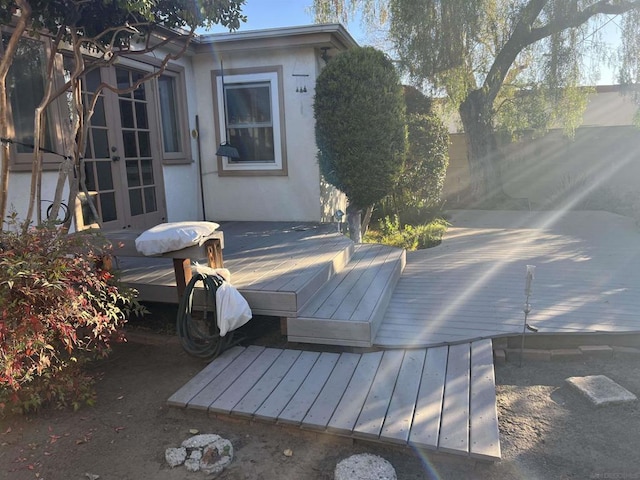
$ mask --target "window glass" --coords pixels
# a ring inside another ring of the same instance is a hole
[[[235,162],[275,163],[274,136],[272,124],[271,99],[271,90],[269,81],[262,83],[225,85],[225,91],[227,107],[228,142],[238,150],[239,158],[231,160]]]
[[[36,108],[44,96],[45,86],[44,70],[45,64],[45,56],[44,47],[40,41],[22,38],[19,42],[15,57],[7,77],[7,88],[10,100],[14,131],[14,140],[26,145],[16,144],[18,153],[31,153],[34,140],[33,128]],[[52,149],[52,143],[53,133],[51,128],[46,128],[44,142],[46,148]],[[7,45],[10,35],[2,34],[3,48]],[[51,117],[51,113],[47,117]]]
[[[227,115],[229,126],[245,124],[271,123],[271,97],[269,83],[244,86],[240,86],[230,85],[225,87],[227,98]]]
[[[178,127],[178,112],[176,100],[176,81],[174,77],[166,75],[162,75],[158,80],[158,86],[160,105],[163,142],[165,153],[176,153],[182,151],[180,133]]]

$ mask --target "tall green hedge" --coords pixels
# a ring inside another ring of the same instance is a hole
[[[406,106],[406,120],[408,131],[408,150],[402,172],[391,194],[381,201],[376,213],[376,218],[392,217],[398,216],[401,224],[416,224],[426,222],[439,207],[449,158],[448,155],[449,139],[448,131],[440,118],[432,111],[432,101],[415,88],[404,86],[404,95]]]
[[[319,151],[318,158],[321,171],[327,181],[345,193],[352,207],[363,209],[375,203],[387,195],[392,189],[402,168],[406,149],[405,104],[398,74],[389,58],[382,52],[370,47],[349,49],[330,60],[317,79],[314,103],[316,126],[316,140]]]

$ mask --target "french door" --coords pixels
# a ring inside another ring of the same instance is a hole
[[[155,96],[149,83],[144,83],[132,92],[119,95],[104,89],[101,93],[91,119],[84,160],[84,171],[87,188],[95,203],[104,230],[134,229],[142,231],[166,220],[166,208],[161,164],[159,151]],[[94,70],[88,73],[83,83],[85,105],[88,105],[98,85],[103,81],[122,89],[133,86],[145,73],[120,66],[109,69]],[[88,215],[87,209],[83,207],[83,217]]]

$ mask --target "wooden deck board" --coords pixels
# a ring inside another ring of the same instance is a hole
[[[438,449],[444,452],[456,452],[469,450],[469,387],[470,344],[461,344],[449,346],[442,412]]]
[[[261,379],[263,375],[283,352],[282,350],[273,348],[265,348],[251,365],[251,368],[246,369],[240,376],[236,378],[230,386],[219,396],[213,401],[209,407],[209,411],[219,413],[230,413],[233,409],[257,382]]]
[[[389,350],[384,352],[381,362],[364,404],[353,429],[353,436],[374,439],[379,438],[383,424],[388,412],[392,395],[395,389],[399,372],[404,356],[404,352],[400,350]]]
[[[391,399],[380,437],[380,439],[391,443],[406,444],[408,441],[420,384],[419,379],[423,370],[426,354],[426,350],[406,350]]]
[[[496,409],[496,403],[495,380],[493,364],[493,352],[489,342],[476,342],[471,345],[471,386],[470,409],[470,455],[475,458],[492,461],[501,458],[498,419]]]
[[[202,410],[207,410],[213,401],[215,401],[228,387],[232,385],[235,381],[255,360],[264,350],[264,347],[250,346],[232,361],[229,365],[190,400],[188,406],[191,408]]]
[[[414,418],[409,439],[410,444],[416,447],[436,450],[438,447],[445,379],[448,355],[448,347],[429,348],[426,352],[426,357],[416,404]]]
[[[233,408],[233,413],[248,416],[252,416],[280,383],[299,356],[301,351],[291,350],[284,350],[255,385],[247,393]]]
[[[320,352],[313,352],[303,351],[299,356],[280,384],[276,388],[255,413],[256,419],[275,421],[291,401],[298,390],[302,385],[320,356]]]
[[[297,425],[301,423],[311,408],[321,392],[334,369],[340,357],[339,354],[323,352],[313,366],[309,374],[291,400],[277,417],[278,422]]]
[[[256,347],[239,348],[215,360],[171,397],[171,406],[182,406],[186,398],[197,392],[186,404],[187,409],[208,409],[213,412],[298,426],[300,428],[380,442],[428,449],[488,461],[500,460],[500,453],[491,341],[483,340],[478,342],[424,349],[378,351],[365,353],[324,353]]]
[[[235,346],[221,354],[215,361],[210,363],[179,390],[169,398],[168,402],[169,406],[184,407],[204,388],[224,370],[236,357],[242,353],[245,349],[239,346]]]
[[[341,396],[347,387],[356,368],[360,359],[360,355],[348,353],[343,353],[340,356],[334,368],[319,394],[315,399],[310,409],[303,419],[303,427],[307,428],[324,430],[332,417],[337,405],[341,399]]]

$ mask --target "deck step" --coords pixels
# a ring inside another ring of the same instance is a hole
[[[233,284],[247,300],[254,314],[284,317],[294,316],[318,291],[328,281],[348,264],[354,250],[354,243],[343,235],[336,233],[334,227],[324,225],[302,228],[288,225],[250,222],[248,226],[240,222],[231,222],[224,225],[225,239],[224,266],[230,270]],[[118,262],[123,271],[122,281],[139,292],[138,300],[147,302],[178,303],[178,297],[171,259],[152,257],[121,257]],[[194,301],[196,305],[205,303],[199,284],[195,294]],[[191,259],[206,264],[206,259]],[[247,231],[252,225],[256,228]]]
[[[328,281],[295,316],[290,316],[287,321],[287,332],[289,341],[363,347],[371,346],[391,296],[406,263],[405,250],[374,244],[358,244],[355,248],[352,258],[343,270]]]
[[[391,350],[360,354],[350,353],[327,353],[259,347],[235,347],[225,352],[169,398],[168,404],[172,406],[289,425],[373,441],[413,447],[489,461],[497,461],[501,457],[499,437],[491,340],[481,340],[470,343],[425,349]]]

